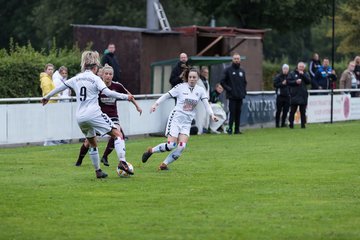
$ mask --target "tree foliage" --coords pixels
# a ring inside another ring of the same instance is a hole
[[[329,14],[331,9],[331,2],[327,0],[307,1],[306,3],[302,0],[274,0],[270,1],[266,0],[229,0],[225,1],[211,0],[197,0],[199,1],[186,0],[188,4],[191,4],[196,10],[201,12],[206,16],[219,18],[232,16],[232,20],[231,24],[243,28],[270,28],[275,29],[281,32],[286,32],[294,28],[303,28],[321,20],[322,17]]]
[[[38,6],[39,0],[12,0],[10,1],[0,0],[0,24],[1,28],[0,41],[0,48],[8,47],[9,41],[11,37],[17,42],[22,45],[27,43],[28,41],[35,42],[37,39],[33,31],[33,24],[32,11],[37,4]]]
[[[33,9],[34,23],[36,27],[35,33],[43,46],[47,46],[53,37],[59,40],[60,46],[71,46],[73,42],[72,29],[71,24],[86,24],[109,25],[130,26],[137,27],[144,26],[146,17],[145,1],[118,1],[106,0],[100,1],[78,0],[70,0],[56,1],[40,0],[40,4]],[[44,19],[46,19],[46,23],[44,25]]]
[[[105,0],[101,1],[79,0],[74,0],[52,1],[45,0],[19,1],[21,0],[8,1],[0,0],[2,7],[0,11],[0,22],[2,26],[2,33],[0,37],[0,47],[8,47],[8,42],[11,37],[20,44],[26,44],[29,40],[36,49],[50,49],[53,37],[57,39],[59,46],[63,46],[71,47],[73,44],[73,34],[71,24],[118,25],[116,26],[146,27],[146,0],[131,1],[123,0]],[[162,3],[165,9],[170,22],[171,26],[177,26],[198,24],[202,25],[209,20],[191,7],[179,1],[163,0]]]
[[[336,51],[345,54],[355,54],[359,55],[360,51],[360,30],[359,32],[360,24],[360,6],[358,1],[354,0],[350,0],[340,5],[338,14],[336,18],[336,22],[337,26],[336,29],[336,33],[341,39]]]
[[[293,63],[299,60],[308,60],[313,52],[323,51],[322,55],[330,56],[331,42],[326,34],[332,27],[328,24],[332,9],[332,1],[324,0],[311,1],[295,0],[229,0],[225,1],[211,0],[184,0],[180,1],[172,0],[159,0],[163,5],[171,26],[208,25],[213,15],[217,22],[217,26],[230,26],[244,28],[273,29],[265,34],[264,45],[265,58],[274,61],[286,57]],[[0,23],[1,27],[0,48],[7,48],[10,37],[21,45],[26,45],[29,41],[36,50],[46,49],[48,52],[53,43],[52,39],[57,38],[58,46],[71,48],[73,44],[73,31],[71,24],[115,25],[119,26],[146,27],[146,0],[129,1],[125,0],[105,0],[101,1],[77,0],[52,1],[46,0],[14,0],[10,1],[0,0]],[[340,44],[336,51],[352,54],[359,51],[359,43],[360,35],[358,30],[360,15],[358,0],[336,0],[339,7],[336,30]]]

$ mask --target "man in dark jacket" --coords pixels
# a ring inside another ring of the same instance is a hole
[[[113,76],[113,81],[118,82],[120,82],[120,74],[121,72],[119,62],[117,58],[114,53],[116,49],[115,48],[115,44],[113,43],[109,43],[106,52],[103,57],[101,61],[101,62],[104,67],[106,63],[107,64],[112,67],[114,71]]]
[[[287,82],[290,89],[290,103],[291,109],[289,119],[289,127],[294,129],[294,117],[298,107],[300,108],[301,124],[301,128],[305,128],[306,120],[306,109],[308,100],[308,96],[307,85],[311,83],[310,76],[305,71],[305,63],[299,62],[295,71],[292,72],[288,75]]]
[[[280,115],[282,114],[281,128],[282,127],[286,127],[285,123],[289,109],[290,103],[290,96],[289,89],[287,83],[287,78],[289,70],[289,66],[285,63],[282,67],[282,70],[280,74],[276,75],[273,81],[273,85],[276,89],[276,96],[277,94],[276,103],[276,112],[275,119],[276,127],[279,128],[280,126]]]
[[[181,53],[179,57],[179,61],[176,65],[172,70],[171,75],[169,81],[171,85],[172,88],[178,84],[183,82],[184,72],[185,69],[190,67],[188,64],[188,57],[186,53]]]
[[[247,83],[246,79],[245,72],[240,66],[241,58],[239,53],[234,53],[232,59],[232,65],[225,69],[223,77],[221,81],[221,84],[226,91],[226,95],[229,101],[229,113],[230,111],[228,134],[232,134],[232,129],[234,121],[235,123],[234,134],[241,134],[240,129],[240,118],[241,112],[242,102],[246,95],[246,89]]]
[[[312,81],[315,77],[315,75],[319,68],[320,68],[321,64],[319,56],[317,53],[314,53],[309,65],[309,71],[311,79]]]

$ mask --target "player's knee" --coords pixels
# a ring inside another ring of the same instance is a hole
[[[185,149],[186,147],[186,143],[182,142],[179,142],[177,149],[178,148],[181,154]]]
[[[173,156],[174,160],[176,160],[180,157],[182,153],[185,149],[186,147],[186,143],[180,142],[179,143],[176,149],[173,153],[172,158]]]
[[[172,151],[176,146],[177,145],[176,142],[174,142],[168,141],[166,145],[165,146],[166,151]]]
[[[97,146],[97,141],[95,137],[91,138],[87,138],[87,141],[84,142],[84,146],[90,148],[88,147],[93,148],[97,148],[98,144]]]
[[[90,146],[90,144],[88,140],[86,138],[85,141],[83,143],[84,147],[89,148]]]

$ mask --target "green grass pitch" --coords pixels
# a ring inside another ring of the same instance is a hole
[[[110,176],[104,180],[96,179],[89,157],[85,158],[82,167],[74,167],[80,144],[72,144],[50,147],[37,146],[0,149],[0,239],[228,239],[360,239],[360,121],[344,123],[328,124],[309,124],[305,130],[298,127],[294,129],[247,129],[243,135],[212,135],[192,136],[183,155],[170,166],[170,171],[158,172],[157,167],[167,154],[154,154],[146,164],[140,163],[142,152],[148,147],[163,142],[166,138],[131,138],[127,142],[127,160],[135,166],[135,176],[126,179],[117,177],[115,152],[109,157],[110,167],[102,167]],[[100,143],[100,153],[104,151],[105,143]]]

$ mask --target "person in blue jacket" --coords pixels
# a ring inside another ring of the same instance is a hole
[[[336,81],[336,77],[335,72],[331,67],[329,63],[329,59],[328,58],[324,58],[323,60],[323,64],[320,66],[315,74],[315,77],[312,82],[312,89],[319,90],[323,90],[330,89],[332,85],[331,84]]]

